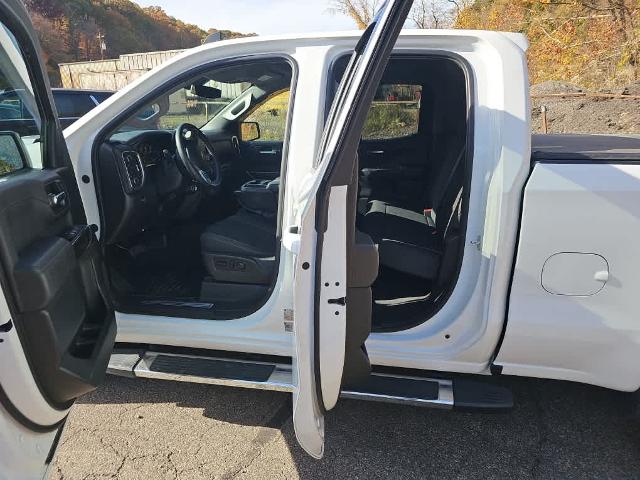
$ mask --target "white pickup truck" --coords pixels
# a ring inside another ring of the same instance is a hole
[[[13,479],[42,477],[50,462],[73,400],[98,386],[106,371],[122,375],[293,392],[295,434],[304,449],[318,459],[323,453],[324,414],[345,397],[454,409],[505,412],[513,403],[511,392],[494,377],[509,375],[561,379],[632,392],[640,388],[640,325],[633,305],[640,288],[640,139],[630,137],[574,136],[531,136],[525,38],[516,34],[470,31],[400,31],[412,2],[388,0],[365,33],[252,38],[203,45],[183,53],[111,97],[61,134],[35,36],[19,0],[0,0],[0,82],[19,93],[21,108],[39,128],[40,135],[21,138],[17,132],[0,131],[0,404],[0,472]]]

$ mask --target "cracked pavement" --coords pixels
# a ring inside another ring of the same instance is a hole
[[[290,394],[155,380],[131,379],[108,376],[104,385],[78,402],[71,414],[59,448],[52,476],[54,480],[141,479],[314,479],[337,478],[362,479],[405,478],[464,479],[533,479],[638,478],[640,474],[640,421],[629,417],[630,403],[626,395],[589,386],[541,380],[511,379],[507,381],[514,391],[516,406],[512,413],[500,415],[458,413],[349,400],[344,400],[327,416],[325,458],[319,462],[311,459],[296,445],[291,416]]]

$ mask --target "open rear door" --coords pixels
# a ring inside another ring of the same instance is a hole
[[[103,263],[93,228],[87,224],[76,180],[52,101],[51,91],[42,62],[38,41],[27,12],[20,0],[0,0],[0,88],[14,91],[13,100],[0,102],[0,452],[0,478],[41,478],[51,460],[68,411],[77,397],[95,388],[104,376],[115,338],[116,329],[113,309],[103,287]]]
[[[297,438],[302,447],[315,458],[322,458],[324,448],[324,413],[335,406],[342,386],[364,380],[370,374],[370,366],[364,343],[371,330],[371,285],[377,276],[378,266],[377,249],[369,237],[356,231],[355,224],[358,173],[357,149],[368,110],[394,45],[412,4],[411,0],[387,0],[360,39],[350,60],[329,115],[317,160],[317,170],[305,193],[301,196],[304,207],[298,227],[299,247],[295,270],[294,307],[295,317],[294,424]]]

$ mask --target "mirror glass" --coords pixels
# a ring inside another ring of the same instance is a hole
[[[240,125],[240,136],[242,141],[244,142],[256,140],[260,137],[260,131],[258,123],[254,122],[242,122]]]

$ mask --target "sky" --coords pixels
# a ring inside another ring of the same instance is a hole
[[[224,29],[247,33],[256,33],[261,35],[355,29],[355,24],[349,17],[329,12],[330,0],[133,0],[142,6],[160,6],[170,15],[185,22],[195,24],[206,30],[210,28]]]

